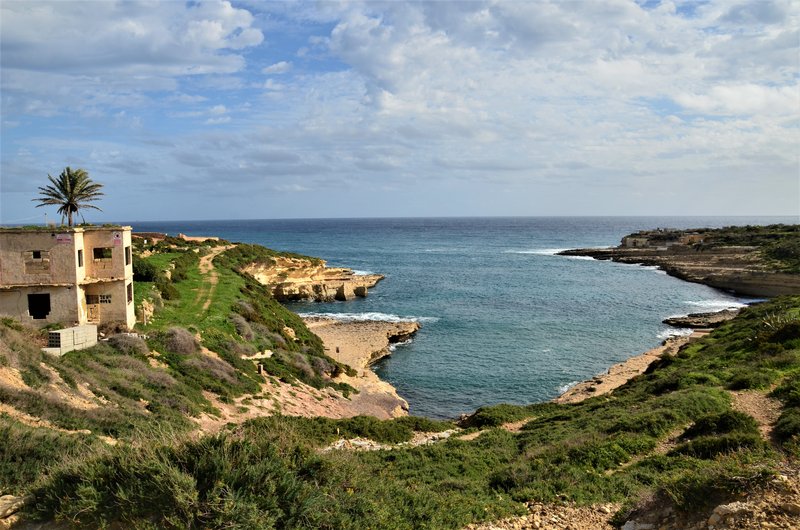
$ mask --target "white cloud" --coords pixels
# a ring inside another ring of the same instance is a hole
[[[292,62],[281,61],[271,65],[262,69],[262,73],[270,75],[275,74],[281,74],[289,72],[292,68]]]
[[[50,141],[64,114],[94,117],[74,120],[87,131],[90,123],[138,118],[139,126],[120,145],[153,162],[151,184],[170,174],[164,189],[248,190],[249,197],[270,196],[275,191],[333,192],[419,188],[421,197],[455,183],[480,197],[500,183],[516,197],[555,197],[579,195],[574,204],[596,205],[596,212],[633,201],[634,194],[657,196],[667,179],[708,194],[727,178],[727,188],[748,190],[741,198],[787,210],[797,195],[800,94],[797,62],[800,14],[791,2],[686,3],[665,1],[656,6],[624,0],[569,2],[543,0],[534,2],[361,2],[309,4],[214,3],[97,3],[3,3],[3,119],[23,123],[12,131],[20,136],[30,115],[40,116],[48,126],[35,134],[34,158],[87,157],[102,131],[67,146]],[[30,159],[7,162],[3,151],[4,173],[29,168]],[[85,43],[70,37],[86,17]],[[760,188],[749,184],[753,170],[762,178]],[[233,122],[235,127],[202,127]],[[108,159],[102,169],[117,171]]]

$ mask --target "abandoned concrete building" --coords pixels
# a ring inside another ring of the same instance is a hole
[[[116,322],[132,328],[135,323],[131,242],[131,227],[126,226],[99,227],[0,228],[0,314],[15,317],[25,323],[41,326],[53,323],[68,325],[97,324]]]

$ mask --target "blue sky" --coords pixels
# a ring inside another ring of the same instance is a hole
[[[799,215],[800,204],[800,6],[788,0],[740,2],[527,1],[413,2],[93,2],[3,0],[0,4],[0,87],[2,91],[0,153],[0,223],[32,223],[55,218],[55,208],[34,208],[36,189],[67,166],[83,168],[106,189],[102,213],[88,211],[90,221],[324,217],[499,215]]]

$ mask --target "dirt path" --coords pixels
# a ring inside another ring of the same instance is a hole
[[[201,275],[208,276],[202,288],[198,290],[197,296],[195,302],[198,306],[203,301],[202,310],[207,311],[211,304],[214,292],[219,281],[218,274],[214,268],[213,259],[221,253],[235,246],[236,245],[226,245],[228,246],[215,247],[207,254],[201,257],[199,261],[199,271]]]
[[[765,439],[769,441],[771,438],[773,427],[779,416],[781,411],[781,403],[776,399],[768,397],[764,392],[750,390],[748,391],[731,391],[732,403],[734,409],[752,416],[758,424],[760,432]]]

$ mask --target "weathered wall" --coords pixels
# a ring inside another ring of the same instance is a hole
[[[75,241],[77,234],[67,231],[10,231],[2,230],[0,234],[0,285],[75,283],[76,275],[76,250]],[[32,251],[42,252],[42,258],[38,260],[32,258]]]
[[[131,234],[130,229],[125,230],[93,229],[86,228],[82,237],[85,247],[86,276],[90,278],[111,279],[132,278],[132,264],[125,265],[125,248],[131,246]],[[111,248],[111,259],[94,259],[94,248]]]
[[[83,296],[82,289],[75,287],[21,287],[10,290],[0,291],[0,314],[11,316],[17,318],[24,323],[34,326],[42,326],[52,323],[77,324],[85,322],[85,317],[81,317],[80,309]],[[28,294],[46,294],[50,294],[50,312],[45,319],[33,319],[30,315],[28,309]]]

